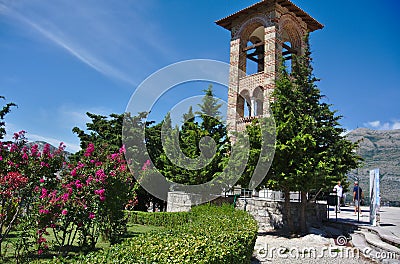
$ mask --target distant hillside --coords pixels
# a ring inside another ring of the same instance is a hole
[[[360,154],[365,160],[362,168],[358,170],[358,174],[360,178],[361,187],[366,191],[365,194],[369,193],[369,170],[379,168],[381,179],[380,183],[381,189],[381,197],[383,202],[388,201],[396,201],[400,203],[400,130],[372,130],[364,128],[359,128],[351,132],[346,136],[352,141],[360,141]],[[358,175],[356,170],[353,175]]]
[[[28,142],[27,145],[29,146],[38,145],[38,149],[41,153],[43,150],[45,145],[48,144],[50,145],[50,152],[53,152],[57,150],[59,148],[54,146],[49,143],[42,141],[36,141],[32,142]],[[70,152],[64,151],[64,153],[65,153],[68,158],[71,154]]]

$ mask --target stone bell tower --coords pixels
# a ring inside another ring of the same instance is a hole
[[[306,47],[304,40],[305,34],[324,28],[321,24],[289,0],[263,0],[220,20],[216,21],[218,25],[223,27],[231,32],[230,55],[230,72],[227,121],[229,130],[234,131],[242,131],[248,123],[260,116],[267,115],[272,92],[275,87],[275,82],[279,68],[280,58],[283,58],[290,67],[291,59],[293,54],[302,55]]]

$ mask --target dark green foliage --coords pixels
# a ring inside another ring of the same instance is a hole
[[[221,162],[223,158],[228,152],[230,148],[225,126],[221,121],[221,117],[219,100],[214,97],[211,87],[210,85],[207,90],[204,90],[205,94],[200,105],[200,111],[193,113],[193,109],[189,108],[187,113],[183,114],[183,123],[181,127],[172,127],[170,116],[167,115],[163,123],[154,125],[146,129],[146,145],[153,163],[160,172],[169,180],[181,184],[192,185],[204,183],[210,181],[214,178],[222,171]],[[161,134],[164,138],[164,141],[161,140]]]
[[[165,222],[161,225],[166,225],[167,219],[175,219],[170,222],[173,227],[146,234],[111,247],[110,249],[95,253],[92,253],[87,256],[82,256],[76,263],[225,263],[229,264],[250,263],[250,259],[253,251],[258,229],[256,221],[246,212],[235,210],[229,204],[221,207],[205,205],[193,208],[191,212],[187,214],[190,220],[185,224],[180,224],[185,213],[177,213],[178,217],[172,216],[174,213],[165,216]],[[154,218],[153,224],[158,222],[160,218],[158,216]],[[164,213],[157,213],[157,215],[166,214]],[[150,215],[147,219],[151,219]]]
[[[292,69],[291,75],[282,67],[280,76],[276,83],[276,88],[273,95],[275,99],[271,106],[275,118],[277,137],[275,157],[267,178],[266,185],[275,189],[284,191],[287,199],[289,191],[300,191],[302,195],[302,213],[304,213],[307,201],[306,193],[316,192],[331,189],[338,180],[345,181],[346,173],[357,167],[360,159],[355,152],[357,144],[349,141],[343,136],[344,129],[340,125],[341,116],[337,116],[335,111],[330,110],[331,105],[322,102],[323,97],[315,83],[319,80],[314,77],[309,49],[307,49],[305,55],[299,57],[293,56]],[[304,221],[305,216],[301,215],[299,220]],[[302,229],[305,230],[305,222],[302,222]],[[285,205],[289,206],[288,200]]]
[[[6,133],[5,127],[5,123],[4,119],[5,115],[9,113],[11,111],[11,107],[16,106],[18,106],[14,103],[7,103],[5,106],[4,105],[0,111],[0,139],[3,139]],[[0,96],[0,99],[4,99],[5,101],[5,97],[4,96]]]
[[[88,133],[77,127],[75,127],[71,130],[79,137],[80,141],[80,146],[82,150],[75,154],[74,157],[81,156],[87,147],[89,143],[93,143],[96,146],[101,146],[106,148],[105,151],[109,151],[111,153],[117,152],[122,145],[122,128],[124,115],[116,114],[112,114],[108,117],[87,112],[87,116],[91,119],[91,122],[86,124]]]
[[[239,166],[242,164],[246,164],[245,170],[238,181],[237,184],[244,188],[252,188],[250,189],[260,188],[260,183],[266,176],[270,165],[274,157],[275,141],[275,123],[273,118],[267,117],[254,119],[251,124],[246,126],[246,130],[244,132],[234,133],[236,139],[235,146],[236,149],[245,149],[245,142],[249,141],[249,151],[241,151],[234,158],[232,154],[223,158],[223,166],[225,167],[231,159],[234,159],[233,165]],[[256,175],[256,176],[258,182],[251,182],[252,177]]]
[[[152,213],[136,211],[127,211],[126,213],[129,223],[133,224],[146,225],[173,228],[181,226],[187,224],[191,218],[191,215],[187,212],[156,212]]]

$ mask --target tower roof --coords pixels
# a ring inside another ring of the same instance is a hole
[[[304,11],[289,0],[263,0],[261,1],[241,10],[230,15],[215,22],[218,25],[226,29],[231,30],[232,28],[232,22],[238,18],[239,16],[246,15],[254,11],[263,6],[269,6],[276,3],[286,8],[291,12],[293,12],[296,16],[300,18],[306,23],[308,28],[311,32],[323,28],[323,25],[321,24]]]

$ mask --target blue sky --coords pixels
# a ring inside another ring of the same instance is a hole
[[[101,114],[122,113],[136,87],[152,73],[170,64],[189,59],[213,59],[229,63],[229,32],[216,25],[215,21],[258,1],[234,0],[171,0],[123,1],[87,0],[82,1],[66,0],[0,0],[0,95],[6,96],[8,102],[14,102],[19,105],[6,117],[7,129],[10,133],[25,129],[30,140],[45,140],[55,145],[62,140],[72,152],[78,149],[79,140],[71,131],[74,126],[84,128],[87,121],[86,112]],[[398,46],[400,39],[400,19],[398,15],[400,4],[399,0],[360,0],[356,1],[320,0],[292,0],[296,4],[323,24],[325,28],[311,35],[315,74],[321,81],[318,85],[338,114],[343,115],[342,124],[348,131],[362,126],[377,129],[400,129],[400,50]],[[204,83],[198,90],[207,88],[208,84]],[[221,88],[220,97],[226,93]]]

